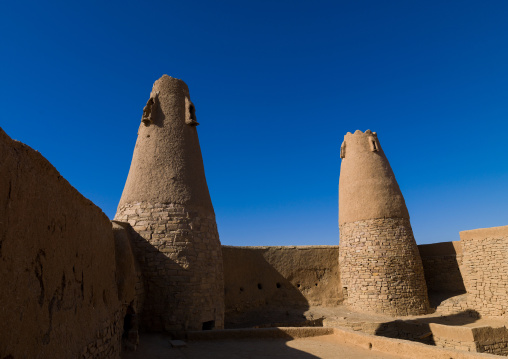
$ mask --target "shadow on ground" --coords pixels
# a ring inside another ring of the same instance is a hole
[[[282,333],[276,338],[238,338],[226,340],[191,341],[185,343],[185,346],[177,348],[171,346],[171,337],[164,334],[145,334],[141,336],[140,344],[136,352],[122,352],[121,359],[143,359],[147,358],[154,359],[198,359],[209,358],[220,359],[269,358],[274,357],[282,359],[284,358],[305,359],[318,359],[319,357],[291,347],[286,343],[294,339],[290,336]]]
[[[431,345],[435,345],[430,326],[433,323],[451,326],[461,326],[476,322],[480,317],[479,313],[474,310],[467,310],[460,313],[436,317],[428,317],[415,319],[397,320],[385,323],[381,323],[375,331],[375,335],[392,338],[408,340]]]

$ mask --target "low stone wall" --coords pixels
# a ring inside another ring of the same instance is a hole
[[[503,326],[501,327],[485,327],[473,328],[473,333],[475,340],[477,344],[477,351],[499,355],[508,356],[508,329]]]
[[[465,288],[464,283],[460,269],[462,262],[462,244],[458,241],[446,242],[432,244],[420,245],[418,247],[423,265],[426,283],[429,292],[444,292],[465,293]]]
[[[110,221],[102,211],[73,188],[43,156],[29,147],[11,139],[0,128],[0,327],[0,358],[118,358],[120,353],[123,318],[125,314],[119,300],[115,275],[115,244]]]
[[[472,230],[460,232],[460,236],[463,248],[463,258],[462,271],[466,288],[468,293],[468,304],[483,316],[505,316],[508,308],[508,226]]]
[[[449,348],[442,348],[430,345],[404,340],[371,335],[356,331],[340,328],[334,328],[334,333],[340,342],[352,345],[360,346],[376,351],[387,353],[405,358],[445,359],[459,359],[496,358],[496,356],[485,354],[479,354],[475,352],[470,352]]]
[[[267,306],[272,306],[283,308],[293,306],[307,307],[311,305],[324,306],[336,306],[343,301],[338,264],[338,246],[299,246],[277,247],[242,247],[222,246],[225,280],[225,297],[226,313],[233,311],[240,312],[255,308]]]
[[[437,324],[432,323],[430,327],[436,347],[450,348],[465,351],[483,353],[487,353],[506,356],[508,355],[508,330],[505,326],[499,327],[484,326],[478,327],[453,326]]]

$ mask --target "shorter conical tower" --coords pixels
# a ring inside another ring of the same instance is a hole
[[[146,330],[165,330],[169,331],[223,328],[224,320],[224,291],[222,253],[212,204],[207,186],[196,126],[195,108],[191,101],[187,85],[181,80],[165,75],[154,83],[151,94],[143,113],[130,169],[115,219],[119,221],[129,222],[145,241],[138,246],[144,249],[139,260],[143,268],[146,292],[142,316],[142,324]]]
[[[341,147],[341,156],[342,160],[339,184],[339,227],[340,231],[339,258],[341,278],[345,293],[346,303],[355,309],[393,315],[415,315],[429,313],[429,305],[422,263],[412,230],[408,211],[403,197],[390,165],[380,145],[376,133],[368,130],[364,133],[357,131],[353,134],[347,132]]]

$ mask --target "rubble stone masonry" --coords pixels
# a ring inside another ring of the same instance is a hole
[[[460,232],[461,241],[463,249],[463,255],[462,270],[464,281],[468,294],[468,305],[476,310],[483,316],[505,316],[508,309],[508,226],[490,228],[473,230]]]
[[[120,206],[115,220],[128,222],[143,239],[134,242],[134,249],[145,277],[146,292],[141,325],[148,330],[162,330],[173,331],[181,329],[200,330],[211,324],[216,328],[223,328],[224,308],[222,303],[223,291],[222,257],[221,248],[214,215],[205,214],[198,209],[176,204],[150,203],[136,203]]]
[[[421,261],[408,218],[380,218],[341,224],[340,229],[340,241],[339,262],[341,266],[341,278],[343,287],[347,289],[347,303],[353,308],[364,311],[381,312],[393,315],[409,315],[424,314],[428,312],[427,292]]]

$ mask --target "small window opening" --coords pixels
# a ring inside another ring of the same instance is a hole
[[[281,284],[280,283],[276,283],[276,287],[279,288],[281,288]]]
[[[202,326],[202,330],[210,330],[214,329],[215,325],[215,321],[213,320],[209,321],[203,322]]]
[[[371,151],[375,152],[379,151],[379,147],[378,147],[376,139],[372,136],[369,137],[370,147]]]
[[[301,285],[299,283],[296,285],[298,289],[299,288],[300,288]]]
[[[151,113],[152,115],[152,109],[155,102],[153,98],[150,98],[147,102],[147,103],[143,110],[142,122],[147,126],[151,124],[152,122]]]
[[[188,105],[188,112],[186,115],[186,121],[185,119],[186,124],[191,126],[195,126],[199,125],[196,118],[195,109],[194,105],[186,97],[186,102]]]
[[[257,286],[260,291],[262,288],[263,288],[261,283],[257,283],[259,284]]]
[[[344,140],[343,142],[340,149],[340,158],[345,158],[346,144],[346,143]]]

